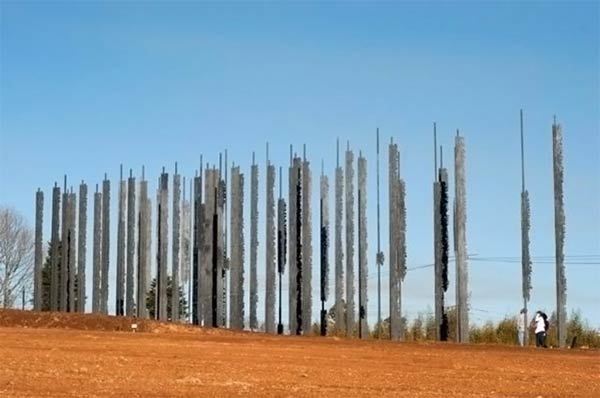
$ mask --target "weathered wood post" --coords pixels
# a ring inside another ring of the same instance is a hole
[[[556,123],[555,118],[552,126],[553,148],[554,195],[555,223],[555,249],[556,269],[557,325],[557,336],[559,347],[565,347],[566,343],[566,296],[567,284],[565,272],[564,257],[565,225],[565,218],[563,188],[564,180],[563,151],[563,146],[562,129],[561,125]]]
[[[302,173],[302,265],[303,269],[302,286],[302,296],[303,306],[302,313],[304,334],[310,335],[312,332],[312,256],[313,251],[312,244],[312,209],[311,205],[312,193],[312,173],[309,162],[306,156],[306,144],[303,148]]]
[[[102,224],[101,259],[102,263],[101,272],[101,280],[100,289],[101,293],[100,308],[100,312],[103,314],[108,314],[109,275],[110,263],[110,181],[105,173],[103,182],[102,199]]]
[[[163,169],[159,181],[159,185],[157,199],[158,210],[157,225],[157,274],[156,295],[155,318],[165,322],[168,318],[167,303],[167,283],[168,261],[167,257],[168,251],[168,174]]]
[[[148,318],[148,312],[146,303],[150,280],[148,276],[150,272],[151,258],[151,248],[150,244],[151,234],[151,223],[150,219],[151,211],[151,205],[148,196],[148,183],[145,177],[145,168],[142,166],[142,177],[140,182],[139,195],[138,247],[138,261],[137,284],[137,316],[143,319]]]
[[[126,284],[125,307],[125,314],[129,317],[134,316],[135,301],[136,293],[134,290],[135,272],[136,233],[136,182],[131,169],[127,183],[127,242],[126,265]],[[144,305],[145,300],[137,304],[139,305]]]
[[[240,167],[233,165],[231,172],[231,228],[230,230],[231,238],[230,291],[230,328],[237,330],[243,330],[244,326],[244,221],[243,210],[244,188],[244,176],[240,171]]]
[[[126,249],[126,233],[127,195],[127,184],[123,177],[123,167],[121,163],[120,168],[119,193],[118,206],[117,244],[117,260],[116,289],[115,310],[117,316],[123,316],[125,309],[125,271]]]
[[[51,273],[50,296],[50,311],[58,311],[60,307],[59,303],[60,289],[60,273],[59,252],[60,236],[59,238],[60,220],[60,207],[61,194],[60,189],[56,182],[53,188],[52,205],[51,238]]]
[[[354,155],[348,143],[345,155],[345,195],[346,249],[346,336],[350,337],[354,335],[355,321],[355,306],[354,297],[355,293],[354,280],[354,180]]]
[[[532,288],[531,281],[532,264],[530,257],[530,241],[529,237],[530,223],[530,209],[529,194],[525,187],[524,147],[523,116],[523,111],[521,108],[520,113],[521,162],[521,249],[522,255],[521,259],[522,267],[522,294],[524,314],[524,324],[526,328],[524,335],[524,346],[528,346],[528,334],[527,330],[528,324],[528,316],[527,311],[530,294]]]
[[[358,310],[359,318],[359,323],[361,331],[361,339],[368,331],[368,273],[368,234],[367,230],[368,226],[367,219],[367,162],[360,152],[357,163],[358,201],[358,226],[359,230],[358,235],[359,249],[358,253],[359,267],[359,281],[360,285],[359,292],[360,293]]]
[[[327,336],[327,311],[325,307],[329,292],[329,236],[330,232],[329,209],[329,184],[327,175],[324,172],[322,163],[320,183],[320,298],[321,302],[320,325],[320,332],[321,336]]]
[[[101,305],[102,299],[101,280],[102,282],[102,199],[102,192],[99,192],[98,188],[99,188],[97,183],[94,195],[93,243],[93,274],[92,297],[92,313],[100,313],[102,309]]]
[[[181,229],[181,177],[177,169],[177,163],[175,163],[175,172],[173,176],[173,197],[172,208],[173,212],[172,219],[172,258],[171,299],[171,321],[179,321],[180,317],[179,308],[179,304],[180,300],[179,293],[180,278],[179,274],[180,266]]]
[[[274,196],[275,178],[275,166],[271,164],[269,157],[269,148],[267,142],[266,195],[266,207],[265,211],[266,217],[265,246],[265,270],[266,280],[265,311],[265,331],[268,333],[275,333],[276,280],[276,271],[275,262],[276,258],[275,243],[275,200]]]
[[[43,214],[44,196],[43,192],[38,188],[36,195],[36,209],[35,218],[36,222],[35,227],[34,276],[34,311],[41,311],[42,307],[42,279],[43,257]]]
[[[343,334],[345,330],[345,322],[344,293],[345,289],[344,276],[344,243],[343,233],[344,211],[344,171],[339,162],[339,138],[336,142],[336,158],[335,181],[335,323],[336,333]]]
[[[69,270],[68,257],[69,246],[68,242],[69,222],[69,214],[68,216],[69,208],[69,194],[67,190],[67,177],[65,174],[64,179],[62,199],[61,236],[60,274],[59,283],[60,287],[59,292],[59,310],[65,313],[68,309],[68,274]]]
[[[251,176],[250,209],[250,293],[250,329],[254,331],[258,329],[257,307],[258,301],[258,281],[257,270],[258,236],[258,166],[255,162],[255,155],[253,151],[252,157]]]
[[[277,259],[279,283],[279,297],[278,320],[277,332],[279,335],[283,334],[284,329],[282,321],[282,281],[285,268],[287,252],[287,212],[285,199],[282,196],[282,169],[280,166],[279,171],[279,190],[277,228]]]
[[[460,136],[458,130],[455,140],[455,238],[456,255],[455,253],[457,272],[457,297],[456,301],[457,305],[457,335],[458,341],[467,343],[469,340],[469,330],[468,277],[467,258],[466,235],[466,183],[465,150],[464,137]]]
[[[86,299],[86,258],[87,236],[87,202],[88,188],[86,183],[82,181],[79,188],[79,200],[78,223],[78,232],[77,269],[77,311],[81,313],[85,313]]]

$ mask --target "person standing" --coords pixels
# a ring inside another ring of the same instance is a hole
[[[546,322],[541,311],[537,311],[535,316],[534,321],[536,340],[536,347],[546,347],[546,342],[545,344],[546,336]]]
[[[517,319],[517,331],[519,344],[522,348],[525,344],[525,339],[527,331],[526,322],[526,310],[524,307],[520,312]]]

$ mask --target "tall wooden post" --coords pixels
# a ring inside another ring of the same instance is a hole
[[[565,224],[565,218],[563,188],[564,180],[563,151],[562,126],[554,121],[552,126],[553,148],[554,195],[555,223],[555,249],[556,269],[557,327],[557,336],[559,347],[564,347],[566,344],[566,296],[567,284],[565,271],[564,258]]]
[[[34,278],[34,311],[42,311],[42,279],[43,257],[43,208],[44,196],[43,192],[38,188],[36,195],[36,211],[35,218],[36,222],[35,227]]]

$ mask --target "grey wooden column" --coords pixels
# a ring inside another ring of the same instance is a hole
[[[203,264],[202,258],[204,249],[204,230],[205,226],[204,213],[204,205],[202,202],[202,169],[199,175],[194,176],[193,191],[193,201],[194,211],[193,234],[192,275],[192,323],[196,325],[201,325],[203,321],[204,310],[203,303],[201,276]]]
[[[148,197],[148,184],[145,178],[144,167],[142,170],[142,178],[140,182],[139,196],[138,247],[137,293],[137,317],[143,319],[148,318],[148,314],[146,302],[147,298],[148,286],[150,282],[147,276],[150,271],[151,257],[150,251],[151,251],[150,241],[151,231],[150,217],[151,209]]]
[[[524,314],[524,324],[528,326],[528,316],[527,311],[530,294],[532,288],[531,281],[532,265],[530,255],[530,240],[529,236],[530,228],[530,207],[529,194],[525,187],[524,143],[523,122],[523,111],[521,108],[520,113],[520,127],[521,169],[522,175],[521,184],[521,249],[522,255],[521,259],[522,269],[522,294]],[[524,346],[528,346],[528,337],[529,333],[524,333]]]
[[[35,227],[34,276],[34,301],[33,306],[35,311],[42,311],[42,279],[43,257],[43,214],[44,196],[43,192],[38,188],[36,195],[36,211],[35,218],[36,222]]]
[[[102,295],[101,291],[102,269],[102,192],[98,192],[98,184],[96,184],[96,190],[94,194],[93,245],[93,274],[92,297],[92,313],[101,313],[101,308]]]
[[[368,335],[368,254],[368,234],[367,230],[368,226],[367,217],[367,160],[360,153],[357,162],[357,174],[358,190],[360,194],[358,205],[359,216],[358,220],[359,226],[359,232],[358,237],[360,250],[358,254],[360,275],[359,279],[360,287],[359,291],[360,293],[358,310],[360,326],[363,336]]]
[[[69,205],[68,201],[69,199],[69,194],[67,191],[67,177],[65,174],[64,179],[62,199],[61,234],[61,253],[60,257],[59,298],[59,310],[65,313],[68,309],[68,252],[69,248],[68,241],[69,221],[68,217]]]
[[[257,264],[257,256],[259,243],[258,238],[258,180],[259,176],[258,171],[258,165],[255,163],[254,152],[252,157],[251,176],[250,209],[250,330],[258,330],[257,306],[258,302],[258,287]]]
[[[469,342],[469,330],[468,277],[467,258],[466,235],[466,186],[465,163],[465,149],[464,138],[459,135],[457,130],[457,135],[455,139],[455,237],[455,253],[457,273],[456,299],[457,307],[457,337],[459,342]]]
[[[562,126],[554,121],[552,127],[553,149],[554,198],[555,228],[555,250],[556,272],[556,291],[557,307],[556,311],[557,323],[557,339],[560,348],[565,347],[567,334],[566,325],[566,296],[567,284],[564,261],[565,222],[564,199],[563,193],[564,175]]]
[[[244,326],[244,222],[243,210],[244,188],[244,177],[240,170],[239,166],[233,165],[231,172],[231,227],[230,231],[231,237],[231,262],[230,266],[231,270],[230,279],[230,328],[237,330],[243,330]]]
[[[155,318],[165,322],[168,318],[167,298],[168,266],[168,258],[167,260],[168,249],[168,173],[164,172],[164,167],[159,180],[159,186],[157,198],[158,207],[157,228],[158,249],[157,252],[157,278],[156,291],[157,303],[155,307]]]
[[[60,264],[59,260],[60,252],[60,238],[59,234],[60,224],[60,205],[61,195],[60,186],[59,188],[56,183],[53,188],[52,205],[51,237],[51,272],[50,295],[50,311],[58,311],[60,307],[59,305],[60,287]]]
[[[135,301],[136,293],[134,290],[135,272],[136,233],[136,182],[131,169],[130,168],[129,178],[127,182],[127,240],[126,263],[126,279],[125,302],[125,314],[130,317],[134,316]],[[143,301],[138,304],[143,306],[144,302]]]
[[[179,293],[180,275],[179,277],[180,261],[181,233],[181,177],[178,173],[176,162],[175,167],[175,173],[173,177],[173,203],[172,207],[173,211],[172,223],[172,235],[173,239],[172,246],[172,285],[171,302],[172,314],[171,319],[174,321],[178,321],[180,317],[179,308],[179,302],[180,300]]]
[[[190,183],[190,195],[186,196],[186,178],[183,176],[182,189],[182,214],[181,229],[182,233],[181,242],[181,283],[188,292],[187,297],[188,306],[190,306],[192,302],[192,292],[190,287],[191,273],[191,248],[192,243],[191,220],[191,180]],[[187,321],[191,323],[191,310]]]
[[[88,187],[86,183],[82,181],[79,188],[79,200],[78,223],[78,239],[77,262],[77,311],[81,313],[85,313],[86,301],[86,262],[87,240],[87,215]]]
[[[303,267],[302,290],[303,310],[304,334],[310,335],[312,332],[312,258],[313,251],[312,242],[312,208],[311,204],[312,196],[312,173],[309,162],[306,157],[306,147],[305,145],[303,150],[302,173],[302,263]]]
[[[127,195],[127,184],[123,177],[123,167],[121,164],[120,169],[119,194],[118,205],[117,247],[117,262],[115,312],[117,316],[124,316],[125,307],[125,270],[126,248],[126,233]]]
[[[108,314],[109,277],[110,263],[110,181],[105,173],[105,177],[103,181],[102,204],[102,240],[101,259],[102,263],[100,291],[101,291],[100,312],[104,314]]]
[[[345,205],[346,239],[346,336],[352,337],[354,333],[355,321],[355,309],[354,262],[354,172],[354,153],[350,150],[348,142],[348,147],[345,156]]]
[[[339,138],[336,145],[335,193],[335,317],[336,333],[340,334],[344,334],[346,329],[344,319],[345,310],[344,307],[344,294],[345,290],[344,275],[344,240],[343,233],[344,211],[344,172],[339,162]]]
[[[77,258],[76,254],[77,248],[77,238],[76,215],[77,198],[72,188],[68,198],[68,246],[68,273],[67,288],[68,298],[67,303],[69,312],[75,312],[76,308],[76,293],[75,284],[77,276],[76,273],[77,269]]]
[[[390,285],[389,300],[390,298],[390,338],[393,340],[400,340],[403,338],[404,326],[402,321],[401,306],[401,279],[399,269],[399,260],[400,254],[398,242],[399,242],[399,215],[398,206],[400,201],[399,172],[398,168],[399,160],[399,154],[397,144],[391,142],[389,146],[389,161],[388,165],[389,175],[389,249]]]
[[[320,323],[321,335],[326,337],[328,324],[326,304],[328,299],[329,291],[329,238],[330,232],[329,209],[329,183],[327,175],[325,175],[322,167],[320,182],[320,296],[321,304]]]
[[[275,176],[275,166],[271,164],[268,155],[268,143],[267,145],[266,191],[265,211],[266,217],[265,246],[265,272],[266,278],[265,293],[265,331],[268,333],[276,333],[275,321],[276,287],[275,246],[275,200],[274,196]]]

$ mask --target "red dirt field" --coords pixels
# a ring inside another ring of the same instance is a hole
[[[130,333],[131,319],[104,316],[10,311],[0,311],[0,397],[223,397],[238,396],[261,397],[542,397],[600,397],[600,352],[585,350],[540,350],[503,346],[426,343],[399,343],[312,337],[269,336],[257,333],[238,333],[145,321],[139,324],[142,332]]]

